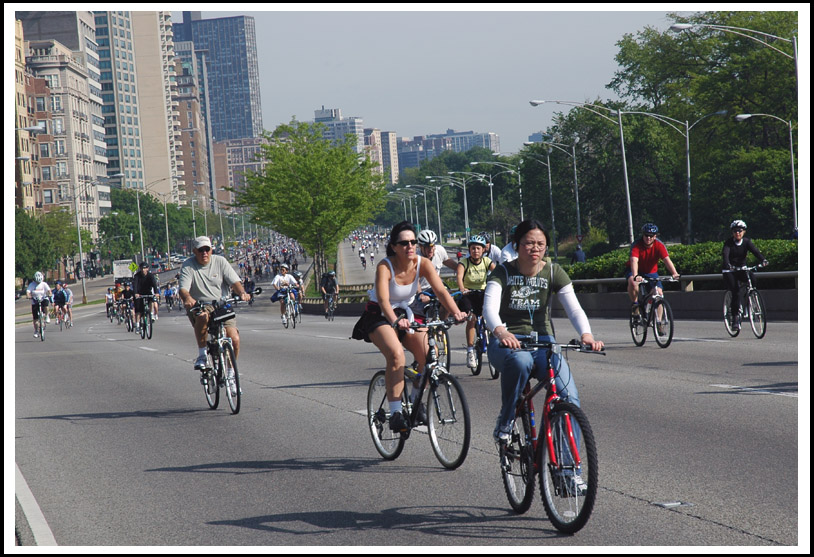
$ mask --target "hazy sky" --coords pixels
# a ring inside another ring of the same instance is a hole
[[[252,15],[256,20],[264,128],[271,130],[294,117],[311,121],[317,108],[341,108],[343,116],[362,116],[365,127],[374,127],[408,137],[444,132],[449,129],[499,133],[503,153],[518,151],[531,133],[546,128],[556,107],[530,107],[529,99],[591,100],[616,96],[604,86],[610,82],[616,68],[617,41],[626,33],[636,33],[649,25],[663,31],[670,25],[665,12],[549,11],[394,11],[379,12],[359,11],[277,11],[273,12],[202,12],[202,18]],[[182,13],[173,11],[173,21],[181,21]],[[509,10],[518,5],[502,4],[500,10]],[[520,5],[523,10],[540,4]],[[331,5],[349,10],[348,5]]]

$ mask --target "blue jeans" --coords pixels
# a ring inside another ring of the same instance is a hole
[[[534,376],[547,381],[548,375],[546,350],[538,350],[533,352],[521,350],[515,350],[501,346],[500,341],[493,337],[490,341],[488,348],[488,355],[490,363],[500,372],[502,401],[501,409],[495,430],[511,431],[511,425],[515,418],[516,405],[530,376],[534,370]],[[552,358],[552,366],[555,371],[555,383],[560,397],[576,406],[580,406],[577,387],[572,377],[568,364],[561,355],[555,354]],[[555,342],[554,336],[539,336],[539,342]]]

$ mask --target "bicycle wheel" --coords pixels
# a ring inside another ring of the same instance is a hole
[[[724,296],[723,306],[724,324],[728,334],[732,337],[738,336],[740,329],[738,328],[736,320],[738,316],[733,316],[731,313],[731,307],[732,293],[728,290]]]
[[[427,404],[427,417],[429,424],[429,436],[434,453],[441,464],[448,469],[455,469],[463,463],[467,455],[471,437],[469,409],[462,389],[456,378],[447,373],[441,373],[431,386]]]
[[[636,313],[631,313],[630,320],[630,328],[632,337],[635,345],[637,346],[641,346],[645,343],[647,334],[647,320],[640,314],[641,310]]]
[[[573,534],[583,527],[590,516],[596,499],[598,484],[598,456],[592,431],[585,415],[580,408],[566,402],[557,402],[549,414],[549,429],[538,445],[540,468],[540,488],[544,506],[548,518],[557,529],[564,533]]]
[[[39,318],[39,329],[40,339],[43,343],[45,339],[46,322],[42,314],[43,313],[40,313]]]
[[[289,318],[291,322],[292,326],[292,329],[295,329],[297,324],[297,312],[295,306],[294,308],[294,304],[290,304],[289,307]]]
[[[146,333],[147,338],[150,339],[152,338],[153,330],[153,320],[151,312],[148,312],[145,317]]]
[[[239,375],[235,357],[232,345],[225,342],[222,346],[222,359],[226,394],[228,403],[233,414],[237,414],[240,410],[241,393]]]
[[[530,507],[533,499],[535,483],[534,464],[534,455],[531,442],[532,436],[529,415],[524,412],[521,416],[517,416],[513,425],[510,442],[506,445],[500,447],[500,464],[504,487],[511,507],[519,514],[525,513]]]
[[[747,297],[748,311],[752,329],[755,336],[759,339],[764,337],[766,332],[766,328],[765,307],[763,303],[761,295],[758,291],[753,289],[749,292]]]
[[[147,319],[146,314],[143,314],[141,319],[140,320],[140,327],[139,331],[138,331],[142,339],[145,339],[146,335],[147,327]]]
[[[379,371],[372,378],[369,387],[367,399],[367,412],[370,432],[376,449],[382,457],[389,461],[397,458],[403,450],[405,439],[397,432],[390,431],[389,420],[390,415],[389,404],[386,394],[385,371]]]
[[[659,299],[653,304],[652,313],[653,328],[655,340],[659,347],[666,348],[670,345],[673,337],[673,328],[674,328],[672,311],[669,303],[664,299]]]
[[[62,319],[60,314],[58,313],[56,317],[57,322],[59,325],[60,332],[61,331],[63,331],[63,329],[66,325],[64,323],[63,319]]]
[[[211,409],[215,409],[218,407],[220,395],[219,388],[217,382],[217,373],[218,359],[211,356],[211,354],[208,354],[209,365],[206,370],[201,373],[204,382],[203,386],[206,399],[208,404]]]

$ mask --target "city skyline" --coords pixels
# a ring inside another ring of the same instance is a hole
[[[256,18],[259,31],[257,38],[264,126],[269,131],[292,118],[311,120],[313,111],[322,106],[341,109],[345,115],[363,117],[366,126],[396,132],[399,137],[438,134],[448,130],[498,133],[503,152],[517,152],[532,133],[547,127],[560,107],[531,109],[527,101],[536,98],[587,100],[618,98],[604,86],[612,80],[615,69],[616,41],[649,25],[663,31],[670,25],[666,11],[541,11],[535,10],[517,11],[512,6],[496,11],[463,12],[459,11],[336,11],[201,12],[202,19],[248,15]],[[181,20],[181,12],[173,12],[173,21]]]

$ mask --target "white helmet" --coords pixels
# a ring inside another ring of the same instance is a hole
[[[42,273],[43,272],[38,271],[36,273],[35,271],[34,280],[35,282],[40,283],[44,281],[44,277]]]
[[[437,235],[430,229],[423,229],[418,235],[417,240],[420,245],[432,245],[436,244],[437,240]]]
[[[731,229],[739,228],[746,229],[747,227],[746,223],[742,220],[736,220],[731,223],[730,228]]]

